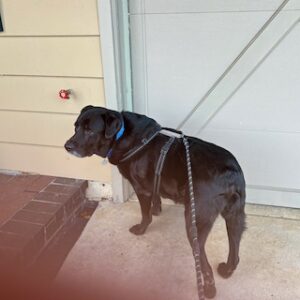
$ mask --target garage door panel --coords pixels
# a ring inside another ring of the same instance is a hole
[[[194,0],[187,0],[183,1],[173,0],[166,0],[162,1],[158,0],[130,0],[130,9],[131,13],[168,13],[184,13],[207,12],[212,12],[249,11],[272,10],[276,10],[282,2],[282,0],[276,0],[266,1],[254,0],[250,1],[246,0],[233,0],[229,1],[217,0],[204,1]],[[287,5],[285,9],[300,9],[300,0],[292,0]]]
[[[104,166],[100,164],[101,159],[99,157],[95,156],[87,158],[76,158],[67,153],[63,148],[43,147],[39,147],[32,145],[12,144],[0,143],[0,164],[2,169],[15,170],[30,172],[48,175],[57,176],[95,180],[99,180],[100,182],[109,183],[111,182],[111,169],[109,165]]]
[[[0,111],[0,117],[2,125],[0,128],[0,141],[17,143],[21,143],[41,145],[47,145],[63,147],[64,143],[70,136],[74,134],[74,129],[73,125],[76,119],[76,115],[53,114],[45,113],[33,113],[10,111]]]
[[[2,95],[5,95],[5,101],[0,101],[0,110],[8,110],[29,111],[44,112],[71,113],[78,114],[83,106],[90,105],[105,106],[103,79],[68,78],[55,78],[33,77],[25,77],[19,76],[15,77],[7,76],[9,77],[2,76],[0,79],[0,88]],[[61,89],[71,89],[70,99],[66,100],[61,100],[58,94]]]
[[[241,164],[246,176],[248,192],[250,202],[299,207],[300,182],[297,168],[300,164],[299,151],[300,147],[299,90],[299,26],[300,0],[291,0],[281,13],[275,16],[274,12],[283,1],[204,1],[154,0],[137,1],[131,0],[131,35],[132,43],[134,108],[141,113],[146,113],[159,121],[162,125],[176,127],[192,112],[182,128],[185,133],[199,133],[199,137],[220,145],[233,152]],[[260,32],[264,25],[268,25],[266,29]]]
[[[230,128],[253,130],[260,131],[258,130],[289,132],[300,132],[300,120],[299,116],[300,106],[299,96],[300,92],[300,81],[299,77],[300,63],[299,57],[300,49],[300,26],[299,23],[293,30],[281,43],[264,62],[216,115],[207,126],[209,128],[219,129]]]
[[[97,1],[93,0],[66,0],[62,1],[58,0],[45,0],[41,1],[31,0],[1,0],[1,10],[5,30],[0,36],[15,35],[92,35],[98,35],[99,33],[97,18]]]
[[[136,99],[146,99],[147,103],[148,113],[166,125],[176,127],[198,102],[217,79],[235,58],[268,18],[270,14],[268,11],[258,13],[251,13],[205,14],[200,17],[196,14],[164,15],[146,15],[145,20],[145,32],[144,40],[139,36],[132,36],[133,57],[136,62],[133,66],[133,78],[134,90]],[[140,25],[141,16],[131,15],[132,24]],[[146,86],[144,90],[139,87],[144,85]]]
[[[0,64],[0,73],[7,75],[19,75],[52,76],[97,77],[102,77],[102,68],[100,54],[100,48],[99,37],[43,37],[35,38],[31,37],[21,38],[9,37],[7,38],[0,38],[0,47],[1,51]]]
[[[299,189],[300,193],[300,183],[298,167],[300,163],[299,149],[300,149],[300,133],[284,133],[284,134],[268,132],[262,132],[239,130],[219,130],[205,129],[200,133],[200,138],[217,144],[231,151],[236,157],[240,163],[244,171],[246,179],[248,185],[255,186],[264,186],[279,189]]]
[[[250,203],[260,204],[267,205],[271,205],[285,207],[300,208],[300,200],[299,202],[300,191],[291,191],[281,190],[283,191],[277,190],[271,190],[259,188],[248,187],[246,192],[247,194],[247,202]]]

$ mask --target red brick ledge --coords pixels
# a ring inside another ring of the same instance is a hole
[[[62,227],[76,216],[85,202],[85,191],[87,187],[87,181],[74,179],[62,178],[54,178],[45,188],[36,194],[32,200],[21,209],[9,220],[0,227],[0,267],[7,265],[13,265],[17,267],[24,267],[32,263]]]

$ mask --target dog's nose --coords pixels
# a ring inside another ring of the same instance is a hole
[[[69,141],[67,141],[64,146],[67,151],[70,152],[73,150],[74,150],[75,146],[73,142]]]

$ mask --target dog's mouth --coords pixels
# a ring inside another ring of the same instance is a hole
[[[70,154],[76,157],[80,158],[84,157],[84,156],[75,150],[68,151]]]
[[[85,152],[84,150],[84,152],[77,149],[73,149],[71,150],[67,150],[68,153],[76,157],[80,158],[89,157],[93,155],[93,153]]]

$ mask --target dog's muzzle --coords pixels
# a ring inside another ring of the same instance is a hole
[[[67,151],[71,154],[77,157],[83,157],[76,149],[76,145],[73,143],[75,142],[73,142],[69,140],[69,141],[66,142],[64,146],[66,150]]]

